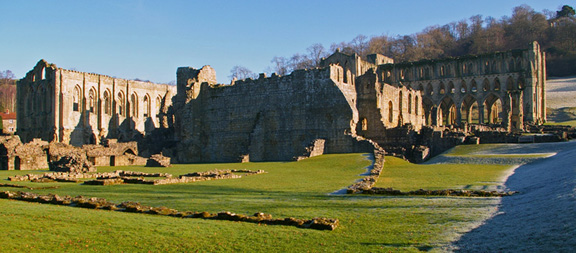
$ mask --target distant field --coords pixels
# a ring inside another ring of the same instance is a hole
[[[81,250],[110,251],[191,251],[355,251],[360,252],[442,250],[459,236],[490,216],[499,202],[500,198],[406,197],[339,195],[330,195],[360,179],[370,163],[363,154],[341,154],[316,157],[298,162],[177,165],[171,168],[118,167],[99,168],[99,172],[116,169],[179,174],[216,169],[264,169],[267,174],[249,176],[244,178],[171,185],[137,185],[91,186],[74,183],[18,183],[33,186],[61,186],[57,189],[37,190],[33,192],[77,196],[102,197],[114,202],[135,201],[152,206],[165,206],[181,210],[214,212],[225,211],[251,215],[256,212],[270,213],[275,217],[289,217],[306,218],[321,217],[338,218],[342,224],[334,231],[321,231],[285,226],[272,226],[226,221],[175,218],[47,205],[5,200],[0,200],[0,231],[3,235],[0,252],[25,251],[72,251]],[[382,180],[382,187],[392,177],[400,189],[465,186],[471,182],[490,181],[489,185],[495,186],[502,183],[499,179],[510,166],[476,166],[477,174],[467,175],[470,171],[454,168],[434,177],[454,177],[447,181],[430,180],[433,171],[419,165],[414,165],[388,157],[388,162]],[[23,172],[0,171],[0,179]],[[0,190],[18,190],[3,186]]]

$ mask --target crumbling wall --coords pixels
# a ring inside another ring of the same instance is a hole
[[[176,161],[181,162],[236,162],[244,155],[249,155],[251,161],[291,160],[296,156],[304,153],[306,147],[316,139],[325,139],[325,153],[352,152],[354,138],[346,138],[346,134],[353,134],[359,116],[355,106],[356,91],[353,85],[342,82],[337,76],[343,69],[338,66],[331,66],[323,69],[298,70],[287,76],[274,75],[268,79],[263,76],[256,80],[250,79],[239,81],[232,85],[225,86],[211,84],[216,79],[210,76],[201,78],[205,70],[213,75],[213,70],[207,67],[197,70],[190,68],[178,68],[178,93],[175,104],[176,128],[180,142],[177,148]]]
[[[49,146],[47,142],[35,139],[31,142],[23,144],[18,136],[0,136],[0,169],[5,170],[35,170],[48,168],[45,150]]]
[[[18,96],[18,133],[24,142],[30,142],[34,137],[50,142],[54,141],[79,146],[86,144],[99,144],[102,139],[109,138],[116,138],[122,141],[131,141],[151,133],[155,129],[169,127],[170,116],[167,109],[171,104],[176,87],[165,84],[157,84],[146,81],[120,79],[103,75],[62,69],[41,59],[32,70],[27,73],[25,77],[18,81]]]

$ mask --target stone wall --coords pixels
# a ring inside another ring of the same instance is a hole
[[[115,138],[125,141],[135,140],[139,136],[148,134],[157,128],[168,127],[167,111],[176,90],[174,86],[141,81],[120,79],[103,75],[67,70],[41,60],[23,79],[19,80],[17,92],[18,100],[18,134],[25,143],[36,137],[50,142],[55,141],[78,146],[85,144],[98,144],[103,138]]]
[[[421,91],[423,96],[421,102],[423,107],[427,125],[458,125],[462,123],[501,123],[510,130],[524,130],[524,121],[539,124],[546,122],[545,82],[546,78],[545,56],[537,42],[533,42],[529,48],[510,51],[435,60],[426,60],[393,64],[385,64],[378,66],[377,74],[383,82],[395,85],[403,85]]]
[[[355,105],[356,91],[353,85],[339,81],[337,75],[343,71],[339,65],[321,69],[298,70],[287,76],[274,75],[268,79],[263,76],[256,80],[249,79],[240,81],[228,86],[214,84],[214,70],[208,67],[198,70],[191,68],[179,68],[177,73],[178,79],[178,94],[175,100],[176,131],[179,140],[177,162],[225,162],[240,161],[241,156],[248,155],[251,161],[289,160],[306,152],[306,148],[316,139],[325,139],[325,153],[353,152],[355,139],[346,135],[355,133],[355,125],[358,120],[358,112]]]
[[[48,144],[47,142],[36,139],[29,143],[23,144],[18,136],[0,136],[0,170],[31,170],[48,169],[48,163],[46,153],[46,151]]]

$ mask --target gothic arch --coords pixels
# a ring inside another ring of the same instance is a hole
[[[72,106],[73,111],[79,112],[82,98],[81,96],[82,92],[80,86],[78,85],[76,85],[73,90],[72,95],[72,102],[73,102]]]
[[[479,105],[477,100],[474,96],[470,95],[466,95],[462,101],[461,108],[462,122],[468,122],[466,123],[476,124],[481,123],[480,120]]]
[[[439,89],[439,94],[442,95],[446,94],[446,88],[443,82],[440,82]]]
[[[515,90],[516,88],[514,84],[514,81],[512,77],[508,77],[507,81],[506,82],[506,91],[508,91]]]
[[[478,90],[476,81],[473,79],[470,85],[470,90],[472,93],[476,93]]]
[[[489,81],[486,77],[483,81],[482,89],[485,93],[486,92],[490,91],[490,86]]]
[[[502,103],[502,99],[498,96],[493,93],[490,93],[486,98],[484,101],[484,110],[485,122],[491,124],[501,124],[504,120],[504,113]]]
[[[92,113],[96,113],[97,111],[97,99],[96,90],[93,88],[92,87],[89,91],[88,96],[88,104],[89,112]]]
[[[130,116],[133,117],[138,117],[139,112],[138,109],[138,97],[136,93],[132,93],[130,97]]]
[[[454,102],[450,96],[445,96],[440,103],[438,107],[438,121],[439,125],[451,125],[455,124],[456,116],[456,109],[455,104]]]
[[[144,118],[151,117],[151,107],[150,96],[147,94],[146,94],[143,99],[143,116]]]
[[[447,88],[449,93],[452,94],[456,93],[455,92],[455,87],[453,82],[451,80],[448,84]]]
[[[434,91],[433,87],[431,83],[428,83],[426,86],[426,94],[430,96],[433,96],[434,95]]]
[[[113,114],[112,113],[111,106],[111,98],[110,93],[108,89],[107,88],[104,92],[103,96],[104,108],[103,106],[104,112],[104,114],[109,115]]]
[[[463,80],[461,82],[460,88],[460,92],[464,94],[465,93],[468,91],[467,84],[466,86],[466,82],[467,81]]]
[[[408,114],[411,114],[412,112],[412,95],[410,92],[408,95]]]
[[[393,113],[393,105],[392,101],[389,101],[388,106],[388,120],[391,124],[393,122],[393,118],[394,114]]]
[[[517,88],[521,90],[523,90],[525,87],[525,81],[523,77],[521,77],[518,79],[518,83]]]
[[[126,116],[126,106],[125,108],[126,102],[125,96],[122,90],[117,94],[117,111],[118,115],[122,116]]]
[[[494,81],[493,91],[499,91],[501,90],[501,86],[499,78],[496,77]]]
[[[435,122],[432,121],[434,107],[434,103],[428,98],[426,97],[422,97],[422,106],[423,112],[425,119],[425,124],[427,125],[431,125]]]

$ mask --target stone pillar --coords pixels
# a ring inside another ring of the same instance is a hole
[[[479,122],[479,124],[483,124],[484,122],[484,104],[478,104]]]
[[[511,125],[512,113],[512,98],[510,93],[507,93],[506,96],[506,101],[503,101],[503,111],[505,116],[503,120],[503,124],[507,129],[507,131],[511,131],[512,127]]]
[[[431,112],[429,113],[431,113],[430,117],[432,122],[430,123],[434,126],[438,126],[438,112],[439,108],[435,106],[433,106]]]
[[[462,119],[461,108],[461,104],[454,105],[456,106],[456,124],[458,125],[462,125]]]

